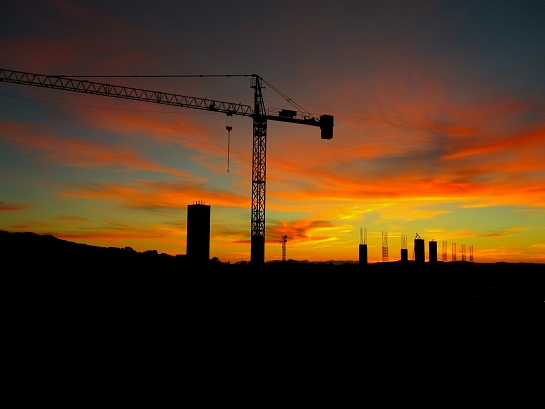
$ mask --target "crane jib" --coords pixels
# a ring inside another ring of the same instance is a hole
[[[234,115],[240,115],[250,117],[253,113],[253,107],[244,104],[227,102],[194,97],[175,94],[116,85],[100,83],[90,81],[56,76],[51,76],[38,74],[0,69],[0,82],[4,82],[42,87],[111,97],[176,106],[219,112]]]
[[[319,115],[288,110],[267,109],[267,114],[255,115],[253,107],[239,103],[234,103],[162,92],[95,82],[71,78],[0,69],[0,82],[4,82],[78,92],[104,96],[190,108],[251,117],[255,119],[279,121],[320,127],[322,131],[321,139],[331,139],[333,135],[333,116],[327,115]]]

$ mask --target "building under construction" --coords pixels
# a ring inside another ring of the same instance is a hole
[[[430,240],[428,244],[429,246],[429,262],[434,264],[437,263],[438,259],[438,252],[437,241],[433,240]]]
[[[414,241],[414,259],[415,263],[420,264],[424,264],[425,260],[425,244],[424,239],[421,238],[417,233],[415,238]]]
[[[187,214],[187,234],[186,255],[191,261],[200,262],[207,262],[210,258],[210,206],[203,203],[205,202],[197,202],[191,205],[188,205]]]
[[[366,227],[365,229],[360,228],[360,233],[359,256],[359,265],[367,265],[368,261],[368,256],[367,258],[368,253],[367,244],[367,231]]]

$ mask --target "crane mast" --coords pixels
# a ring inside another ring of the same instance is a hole
[[[264,264],[265,242],[265,203],[266,181],[266,155],[267,121],[270,120],[321,127],[321,139],[333,139],[333,115],[318,115],[298,111],[271,109],[266,110],[262,94],[262,78],[255,74],[251,74],[251,86],[254,90],[254,106],[187,96],[162,92],[95,82],[62,76],[55,76],[0,69],[0,82],[4,82],[63,90],[124,99],[197,109],[224,113],[228,115],[239,115],[253,118],[252,192],[251,229],[251,263],[256,264]]]
[[[264,262],[265,230],[265,201],[266,179],[266,146],[267,122],[262,94],[261,78],[256,76],[252,78],[251,86],[254,90],[253,140],[252,173],[252,196],[251,231],[251,261],[259,260],[259,262]]]

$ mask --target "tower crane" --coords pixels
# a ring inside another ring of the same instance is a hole
[[[262,92],[264,83],[274,88],[259,76],[255,74],[245,75],[251,77],[251,86],[254,90],[254,102],[253,106],[215,100],[187,96],[170,93],[95,82],[87,80],[80,80],[73,76],[45,75],[4,69],[0,69],[0,82],[34,86],[146,102],[224,113],[228,115],[238,115],[252,118],[253,122],[252,190],[251,227],[251,263],[256,264],[264,264],[265,248],[265,202],[266,180],[266,153],[267,121],[269,120],[320,127],[321,133],[321,138],[329,140],[333,137],[334,116],[329,115],[320,115],[312,114],[299,107],[300,111],[281,109],[265,108]]]

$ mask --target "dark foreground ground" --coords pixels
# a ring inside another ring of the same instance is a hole
[[[303,356],[317,364],[322,360],[354,361],[363,366],[376,362],[392,362],[403,356],[433,359],[432,350],[440,356],[489,351],[494,344],[508,345],[511,339],[530,343],[539,337],[545,322],[545,267],[537,264],[482,264],[461,262],[403,266],[398,263],[373,264],[365,266],[300,263],[274,263],[257,266],[219,263],[191,264],[183,256],[171,257],[150,252],[138,253],[130,250],[98,248],[62,241],[53,237],[0,232],[2,264],[11,334],[26,348],[64,357],[98,359],[102,356],[130,358],[133,362],[154,357],[161,361],[177,358],[178,362],[196,359],[210,365],[217,360],[272,362],[287,356],[296,360]]]

